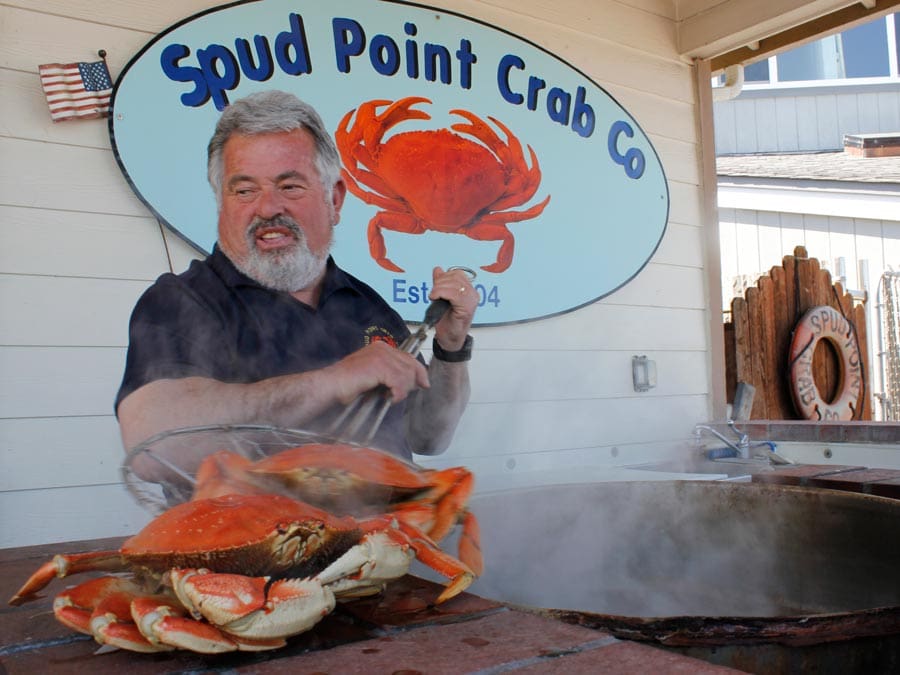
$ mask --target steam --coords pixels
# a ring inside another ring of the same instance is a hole
[[[854,610],[900,603],[900,582],[896,574],[900,551],[894,543],[898,508],[890,514],[843,507],[828,501],[859,496],[744,483],[660,481],[566,485],[500,492],[474,497],[469,506],[480,520],[486,572],[469,590],[475,594],[517,604],[634,617],[705,616],[760,617],[793,616]],[[868,567],[863,579],[857,570],[864,558]],[[446,542],[444,550],[455,551],[455,542]]]

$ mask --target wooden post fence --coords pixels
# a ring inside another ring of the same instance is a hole
[[[752,419],[784,420],[803,419],[792,401],[789,370],[791,340],[795,328],[808,309],[819,306],[829,306],[838,311],[855,329],[861,369],[861,389],[852,419],[870,420],[872,416],[870,397],[865,311],[864,305],[854,306],[853,297],[844,291],[840,283],[832,283],[830,272],[820,267],[818,260],[808,258],[805,247],[797,246],[793,256],[784,256],[782,267],[773,267],[768,275],[760,278],[755,287],[748,288],[743,298],[734,298],[731,307],[731,322],[725,322],[726,385],[728,401],[732,403],[737,382],[747,382],[756,388],[751,415]],[[838,351],[826,340],[821,340],[815,350],[812,366],[813,379],[825,403],[834,400],[841,385],[841,369]]]

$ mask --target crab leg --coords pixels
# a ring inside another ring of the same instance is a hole
[[[25,583],[16,594],[10,599],[9,604],[16,606],[28,601],[35,599],[37,593],[45,587],[55,578],[63,578],[69,575],[87,571],[121,571],[126,568],[119,551],[109,550],[104,551],[54,556],[52,560],[42,565]]]
[[[461,509],[461,516],[454,512],[451,526],[461,522],[462,527],[458,544],[458,554],[459,560],[469,567],[478,576],[482,575],[484,567],[480,544],[480,532],[476,517],[470,512]],[[393,514],[405,523],[424,532],[436,542],[442,539],[433,535],[436,510],[435,506],[426,500],[414,502],[409,502],[399,505]]]
[[[394,512],[396,516],[408,524],[418,528],[436,542],[443,540],[455,525],[461,521],[463,527],[459,545],[460,559],[479,575],[483,570],[483,562],[480,550],[480,538],[478,525],[475,516],[464,509],[474,486],[474,476],[467,470],[461,467],[452,467],[447,469],[431,472],[428,476],[434,486],[424,498],[414,501],[404,502],[397,506]]]
[[[367,231],[371,257],[383,268],[396,272],[405,271],[387,257],[387,251],[382,230],[385,229],[413,234],[420,234],[426,231],[424,224],[414,216],[406,214],[381,212],[377,214],[370,220]]]
[[[480,543],[480,529],[477,520],[473,514],[467,511],[462,519],[462,529],[458,546],[459,558],[472,569],[475,574],[479,576],[483,574],[484,568],[483,558]]]
[[[474,581],[476,575],[466,564],[441,550],[430,538],[417,528],[395,518],[379,517],[361,523],[363,529],[371,531],[380,531],[387,535],[394,544],[411,547],[419,561],[450,580],[443,591],[436,600],[436,604],[442,603],[463,591]]]
[[[267,490],[252,480],[253,476],[247,470],[253,464],[248,458],[230,451],[220,451],[204,458],[197,470],[195,477],[195,487],[191,499],[196,500],[213,498],[229,494],[265,494]]]
[[[427,533],[434,541],[441,541],[457,523],[459,515],[464,509],[474,486],[474,477],[471,472],[461,467],[453,467],[431,473],[430,478],[435,485],[434,490],[436,494],[434,498],[435,505],[434,523]]]
[[[549,195],[545,200],[522,212],[508,211],[488,214],[470,228],[467,233],[470,238],[482,241],[502,241],[496,262],[482,267],[485,271],[497,273],[503,272],[511,265],[514,251],[514,237],[505,224],[512,222],[516,222],[533,218],[540,214],[549,202]]]
[[[175,647],[149,641],[133,621],[131,617],[131,603],[140,597],[140,589],[136,587],[132,590],[115,595],[100,601],[95,608],[90,621],[91,632],[97,642],[131,651],[149,653],[171,650]]]
[[[125,578],[107,576],[87,581],[61,593],[54,599],[53,608],[56,618],[71,629],[94,637],[96,642],[132,651],[148,653],[172,649],[163,645],[154,645],[145,638],[130,619],[129,603],[143,591],[138,585]]]

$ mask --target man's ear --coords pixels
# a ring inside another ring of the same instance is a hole
[[[332,204],[334,212],[334,221],[331,225],[336,226],[340,220],[340,214],[346,196],[347,188],[346,184],[342,178],[334,184],[332,192]]]

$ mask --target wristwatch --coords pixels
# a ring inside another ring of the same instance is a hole
[[[456,351],[446,351],[440,346],[436,338],[432,341],[432,349],[434,357],[441,361],[450,362],[464,362],[470,360],[472,355],[473,338],[471,335],[467,335],[461,348]]]

